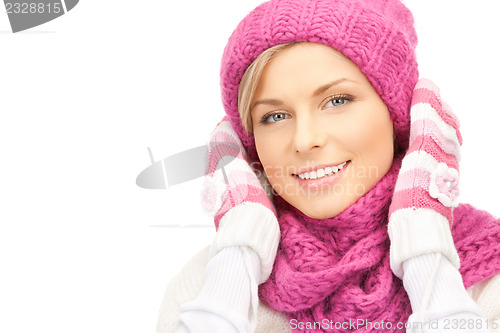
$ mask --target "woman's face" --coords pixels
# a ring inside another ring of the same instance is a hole
[[[336,216],[372,188],[389,170],[393,159],[393,125],[386,106],[364,75],[353,62],[334,49],[320,44],[300,43],[278,53],[265,67],[253,98],[251,112],[252,122],[258,156],[273,189],[284,199],[309,217],[321,219]]]

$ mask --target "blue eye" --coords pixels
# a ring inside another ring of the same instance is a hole
[[[327,102],[324,107],[340,107],[356,99],[353,96],[349,94],[338,94],[340,95],[335,95],[327,99]]]
[[[278,122],[287,118],[289,116],[285,113],[279,112],[271,114],[270,114],[263,116],[260,122],[261,123],[271,123]]]
[[[344,98],[333,98],[327,103],[327,107],[330,104],[335,107],[341,106],[345,104],[348,100]]]

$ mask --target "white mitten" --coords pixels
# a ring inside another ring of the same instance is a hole
[[[214,215],[214,219],[217,230],[217,234],[212,245],[211,252],[212,256],[225,247],[234,245],[247,246],[257,253],[261,262],[261,276],[258,282],[263,283],[269,276],[272,269],[280,236],[280,232],[274,208],[262,184],[266,184],[262,174],[258,171],[252,169],[240,140],[226,116],[217,126],[211,136],[209,144],[209,159],[206,180],[202,193],[202,204],[206,211]]]
[[[268,279],[272,269],[280,237],[279,227],[274,208],[262,184],[266,184],[250,166],[243,146],[228,120],[224,118],[217,126],[210,138],[206,180],[202,192],[202,204],[205,211],[214,215],[217,232],[211,247],[209,262],[206,269],[204,284],[196,299],[181,306],[180,323],[177,333],[217,332],[221,333],[240,332],[251,332],[255,329],[258,301],[258,284]]]

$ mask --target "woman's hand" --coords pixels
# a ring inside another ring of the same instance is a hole
[[[444,323],[454,320],[483,320],[484,315],[465,290],[461,276],[458,270],[460,263],[452,237],[450,227],[453,222],[453,208],[458,205],[458,165],[462,140],[459,130],[459,122],[448,106],[441,101],[439,90],[433,83],[427,80],[420,80],[415,87],[412,101],[411,112],[410,145],[402,163],[389,213],[389,234],[391,241],[391,267],[396,275],[403,279],[403,283],[411,302],[413,313],[409,320],[410,327],[409,332],[445,332]],[[479,328],[468,330],[472,332],[487,332]]]
[[[459,268],[459,259],[451,235],[450,227],[453,222],[453,208],[458,205],[458,164],[460,157],[460,147],[462,140],[459,130],[459,122],[449,107],[441,101],[439,89],[429,80],[421,79],[417,84],[414,90],[411,109],[410,145],[402,163],[389,212],[389,234],[391,241],[391,268],[397,276],[401,277],[403,272],[402,263],[410,258],[429,253],[442,253],[455,267]]]
[[[261,262],[261,276],[257,282],[263,283],[270,275],[274,261],[280,236],[280,231],[274,207],[269,198],[263,186],[269,186],[262,172],[254,170],[249,163],[245,150],[237,134],[226,117],[217,125],[210,138],[206,181],[202,193],[202,204],[206,211],[214,215],[214,221],[217,228],[217,234],[211,247],[211,256],[213,256],[224,247],[236,245],[247,246],[258,254]]]
[[[273,206],[264,189],[257,175],[248,163],[244,148],[229,121],[225,118],[216,128],[210,137],[206,179],[202,192],[202,203],[205,210],[213,215],[218,230],[211,248],[209,261],[205,271],[205,279],[201,290],[194,300],[182,305],[179,326],[177,333],[218,332],[228,333],[253,331],[256,320],[258,301],[257,286],[270,276],[280,237],[279,227]]]

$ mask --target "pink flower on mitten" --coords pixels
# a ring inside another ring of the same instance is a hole
[[[209,215],[214,216],[218,212],[222,205],[222,197],[225,192],[227,188],[226,184],[213,176],[207,176],[201,192],[202,200],[202,205],[203,211]]]
[[[439,200],[444,206],[449,207],[457,207],[459,202],[458,197],[459,193],[458,184],[458,171],[453,168],[449,168],[445,163],[441,162],[430,176],[429,194],[432,197]]]
[[[438,88],[429,80],[420,80],[414,90],[411,112],[410,145],[402,163],[389,213],[391,218],[394,214],[402,214],[409,209],[413,210],[420,209],[430,209],[446,218],[451,226],[452,223],[452,208],[458,204],[458,163],[460,156],[460,147],[462,140],[458,129],[459,123],[455,116],[447,106],[441,100]]]
[[[388,229],[391,242],[391,267],[397,276],[402,277],[402,262],[410,258],[429,253],[442,253],[458,268],[459,261],[452,237],[450,227],[453,223],[453,208],[458,205],[458,188],[460,149],[462,142],[458,120],[451,110],[441,99],[439,89],[430,80],[420,79],[414,90],[410,112],[411,116],[410,141],[408,150],[402,162],[389,212],[389,222]]]

